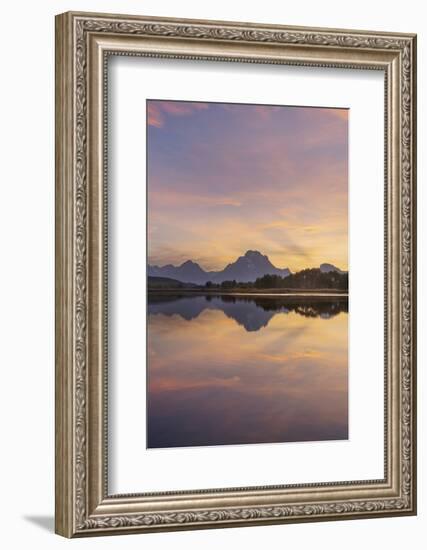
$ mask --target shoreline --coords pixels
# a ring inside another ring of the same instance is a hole
[[[218,295],[250,296],[254,295],[268,297],[321,297],[344,298],[348,298],[348,292],[331,289],[281,289],[246,289],[242,290],[234,289],[215,289],[193,288],[148,288],[148,294],[192,294],[207,295],[205,294]]]

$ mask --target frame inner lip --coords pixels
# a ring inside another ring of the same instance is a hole
[[[330,487],[336,490],[347,490],[346,486],[356,487],[361,486],[390,486],[388,475],[388,459],[387,446],[388,442],[387,389],[387,322],[384,326],[385,333],[384,344],[385,348],[384,359],[384,404],[386,408],[384,419],[384,478],[357,480],[320,482],[259,486],[240,486],[225,488],[205,488],[193,490],[156,491],[128,493],[109,493],[108,486],[108,352],[105,353],[104,370],[104,392],[105,408],[103,421],[105,428],[104,457],[103,491],[106,502],[121,499],[139,500],[157,497],[164,499],[171,497],[186,497],[195,496],[216,498],[222,493],[226,499],[229,493],[236,493],[243,497],[249,492],[270,492],[286,494],[290,491],[301,489],[312,490],[317,493],[327,492]],[[309,61],[278,61],[234,57],[196,57],[186,54],[178,54],[162,53],[158,55],[141,51],[125,50],[121,51],[102,47],[103,105],[103,169],[104,253],[107,262],[108,240],[108,218],[106,214],[108,210],[108,61],[111,56],[152,57],[175,59],[209,61],[243,63],[295,65],[303,67],[338,68],[377,70],[384,72],[384,120],[387,121],[387,104],[388,100],[387,79],[387,69],[382,65],[376,64],[361,66],[346,62],[341,62],[332,65]],[[108,271],[105,265],[104,272],[104,334],[106,351],[108,348]],[[384,249],[385,267],[384,280],[384,314],[386,318],[388,303],[388,287],[387,266],[388,250],[386,241]],[[388,200],[387,194],[385,191],[384,212],[384,235],[387,242]],[[384,151],[384,169],[385,190],[387,190],[388,179],[387,164],[388,152],[385,146]],[[388,127],[385,123],[384,139],[387,143]]]

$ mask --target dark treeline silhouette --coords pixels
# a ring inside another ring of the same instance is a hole
[[[184,289],[199,288],[199,286],[195,284],[191,283],[182,282],[177,280],[165,277],[156,277],[148,276],[147,279],[148,289]]]
[[[287,314],[291,312],[309,318],[315,318],[330,319],[341,313],[348,314],[348,297],[344,295],[331,298],[327,296],[259,296],[255,294],[244,296],[234,296],[230,294],[223,294],[191,295],[184,292],[173,294],[150,294],[148,298],[148,313],[169,315],[178,314],[186,320],[190,321],[198,317],[205,309],[222,310],[226,316],[234,319],[238,324],[243,326],[249,331],[255,331],[267,325],[276,314]]]
[[[320,316],[331,317],[341,312],[348,313],[348,298],[343,296],[332,299],[328,297],[300,297],[296,296],[292,297],[274,297],[274,300],[269,297],[260,297],[255,295],[250,297],[238,297],[230,295],[222,295],[218,298],[225,303],[254,303],[257,307],[267,311],[284,311],[282,310],[292,311],[306,317],[316,317]],[[205,297],[208,300],[213,298]]]
[[[255,288],[280,288],[313,289],[327,289],[348,290],[348,273],[341,274],[335,271],[323,272],[318,269],[306,269],[291,275],[285,278],[274,275],[267,275],[255,281]]]
[[[337,271],[323,272],[317,268],[303,270],[285,277],[267,274],[259,278],[254,282],[237,282],[236,280],[224,281],[220,284],[216,284],[210,281],[205,284],[205,288],[210,289],[239,289],[248,289],[252,288],[259,289],[305,289],[309,290],[320,289],[334,289],[342,291],[348,291],[348,273],[338,273]]]

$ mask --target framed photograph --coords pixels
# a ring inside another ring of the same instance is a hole
[[[416,271],[415,194],[416,36],[409,34],[307,28],[70,12],[56,17],[56,533],[68,537],[406,515],[416,514]]]

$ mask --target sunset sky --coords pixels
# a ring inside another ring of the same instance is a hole
[[[180,264],[189,259],[197,262],[206,270],[220,270],[250,249],[268,255],[274,266],[295,271],[329,262],[342,269],[348,270],[348,110],[338,109],[183,102],[149,100],[147,104],[148,176],[148,258],[151,265]]]

